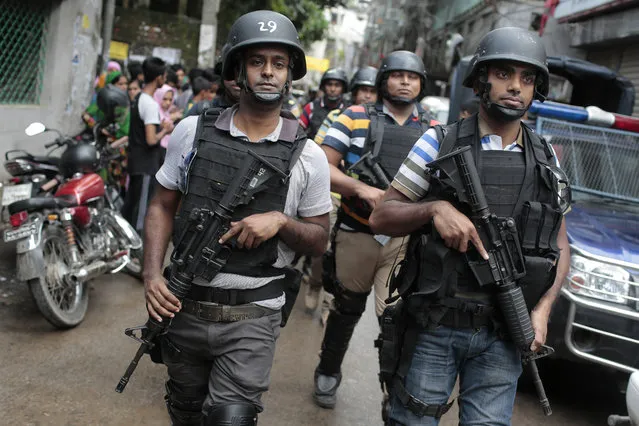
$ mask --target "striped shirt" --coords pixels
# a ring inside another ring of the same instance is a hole
[[[304,106],[302,110],[301,116],[299,118],[299,123],[304,129],[308,129],[310,125],[313,115],[314,105],[314,101],[311,101]],[[319,102],[319,104],[323,109],[325,106],[324,98],[322,97]],[[338,106],[339,109],[343,109],[345,105],[341,100]]]
[[[342,112],[342,109],[336,109],[331,111],[330,111],[320,127],[316,135],[314,140],[317,144],[321,145],[325,138],[327,132]]]
[[[327,132],[322,145],[328,146],[336,150],[341,153],[347,166],[356,163],[363,153],[370,123],[370,119],[364,105],[353,105],[345,110],[341,115],[339,115]],[[421,124],[419,114],[422,111],[420,106],[416,105],[413,112],[403,124],[403,126],[407,126],[420,128]],[[387,124],[395,124],[397,121],[393,114],[383,104],[378,102],[374,107],[379,111],[383,111]]]
[[[431,127],[418,139],[400,168],[391,185],[397,190],[413,201],[417,201],[422,199],[426,196],[429,186],[426,164],[437,159],[440,146],[435,129]],[[482,151],[500,150],[516,152],[523,152],[522,143],[522,132],[519,132],[517,140],[504,147],[502,145],[502,140],[500,136],[493,134],[488,134],[490,131],[480,124],[481,140],[481,147]],[[557,158],[553,149],[553,154],[556,164],[559,165]]]

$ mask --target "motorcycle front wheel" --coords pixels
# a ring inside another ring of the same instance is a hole
[[[88,288],[86,283],[75,285],[67,283],[64,277],[71,269],[71,264],[64,231],[59,226],[49,226],[43,229],[42,241],[45,266],[45,271],[44,275],[28,281],[30,291],[38,308],[48,322],[60,329],[73,328],[83,321],[88,307]]]

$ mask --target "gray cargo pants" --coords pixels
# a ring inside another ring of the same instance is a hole
[[[201,425],[203,414],[207,413],[212,406],[230,403],[247,402],[254,404],[258,412],[262,412],[261,394],[269,389],[270,376],[275,350],[275,343],[280,333],[281,312],[259,318],[228,323],[218,323],[201,320],[191,314],[177,313],[162,343],[162,354],[164,363],[167,367],[169,378],[166,384],[167,394],[165,398],[168,410],[174,425]]]

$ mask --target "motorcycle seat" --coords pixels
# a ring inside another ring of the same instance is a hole
[[[70,197],[35,197],[33,198],[17,201],[9,205],[8,208],[10,214],[14,214],[23,211],[30,212],[45,209],[58,209],[78,206],[75,199]]]
[[[52,165],[59,167],[60,165],[61,160],[59,157],[47,156],[32,156],[32,161],[36,162],[49,164]]]

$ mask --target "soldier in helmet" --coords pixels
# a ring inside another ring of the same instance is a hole
[[[549,77],[544,46],[538,35],[523,29],[510,27],[493,30],[483,37],[471,61],[464,85],[473,89],[480,101],[479,112],[448,126],[431,128],[418,139],[382,200],[378,203],[370,218],[371,227],[376,231],[397,237],[413,233],[405,265],[416,274],[399,285],[411,287],[402,297],[408,324],[391,389],[390,425],[438,425],[440,416],[452,406],[448,401],[458,376],[460,391],[460,424],[510,425],[518,380],[522,370],[520,353],[507,334],[507,325],[496,298],[497,290],[494,285],[480,285],[467,262],[483,262],[490,259],[475,227],[467,215],[468,210],[437,185],[430,185],[426,172],[428,163],[460,147],[470,145],[490,211],[497,216],[515,219],[526,264],[527,275],[520,281],[531,316],[534,338],[530,351],[538,351],[545,342],[549,314],[568,270],[570,253],[563,216],[570,202],[558,183],[564,180],[552,148],[520,120],[535,99],[544,101],[549,89]]]
[[[362,105],[377,102],[377,89],[375,83],[378,69],[370,66],[358,70],[353,76],[349,85],[354,105]],[[314,312],[319,303],[322,287],[322,257],[312,258],[309,273],[304,277],[307,284],[304,301],[308,312]],[[314,139],[317,144],[322,144],[328,130],[343,111],[343,109],[335,109],[329,113],[321,126]],[[328,317],[332,299],[331,294],[325,294],[322,303],[320,321],[323,327]],[[339,194],[331,193],[332,197],[334,208],[331,214],[331,229],[336,221],[337,208],[339,205]]]
[[[219,88],[215,98],[213,100],[211,106],[219,108],[227,108],[235,104],[239,101],[240,92],[241,90],[233,76],[231,76],[227,80],[223,75],[222,77],[222,83]],[[231,45],[228,43],[223,46],[221,54],[215,66],[216,74],[222,75],[222,72],[223,63],[229,50]]]
[[[384,194],[385,187],[382,182],[375,182],[370,171],[360,166],[353,167],[363,155],[370,154],[383,168],[388,180],[394,176],[413,143],[431,124],[431,120],[418,103],[425,91],[426,72],[421,58],[409,51],[395,51],[384,58],[375,80],[379,101],[371,104],[350,106],[340,115],[328,131],[321,146],[329,161],[331,173],[331,190],[342,195],[331,251],[334,255],[334,269],[327,272],[334,276],[325,282],[334,296],[334,305],[329,314],[321,349],[320,362],[315,371],[314,401],[321,407],[332,408],[336,405],[336,393],[342,377],[341,365],[355,327],[364,312],[367,296],[375,288],[375,307],[378,317],[383,311],[388,293],[386,283],[395,262],[401,259],[405,246],[403,239],[377,235],[368,227],[369,214]],[[346,172],[341,166],[343,160]]]
[[[328,213],[332,208],[329,192],[329,170],[325,155],[315,143],[307,138],[296,119],[282,108],[283,97],[288,93],[292,81],[302,78],[306,71],[305,57],[295,27],[287,17],[271,11],[256,11],[241,16],[231,27],[229,37],[230,47],[221,72],[225,80],[234,79],[240,88],[239,103],[226,109],[211,108],[198,117],[187,117],[179,123],[169,143],[165,162],[156,176],[159,187],[146,219],[144,280],[149,314],[161,322],[161,317],[173,319],[162,341],[162,356],[170,377],[166,384],[166,404],[174,425],[255,425],[262,409],[261,396],[269,387],[269,377],[286,301],[284,290],[291,286],[288,268],[296,252],[317,255],[325,250],[328,237]],[[266,190],[259,193],[246,205],[234,211],[230,228],[220,241],[234,247],[225,265],[209,282],[196,277],[191,284],[189,293],[181,304],[168,289],[160,271],[171,232],[176,239],[181,235],[195,207],[215,209],[233,177],[248,155],[255,154],[265,158],[290,177],[270,181]]]
[[[325,94],[319,99],[313,100],[304,106],[301,116],[299,120],[303,128],[306,129],[309,138],[314,139],[317,132],[329,112],[335,109],[344,109],[346,105],[343,100],[343,95],[348,91],[348,78],[346,73],[343,69],[337,68],[332,68],[325,71],[320,82],[320,90]]]

